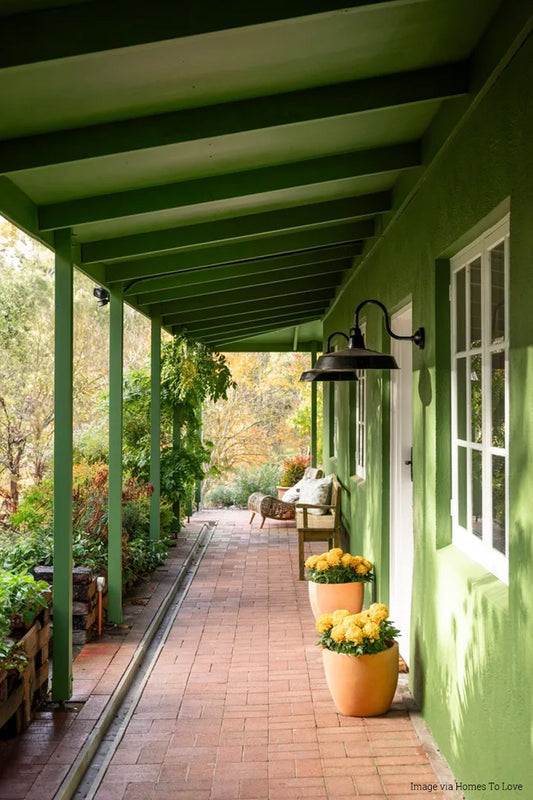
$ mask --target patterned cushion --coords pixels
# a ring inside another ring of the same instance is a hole
[[[313,504],[329,504],[331,492],[332,476],[330,475],[325,478],[317,479],[310,479],[303,481],[299,495],[299,502]],[[312,514],[321,515],[329,512],[325,509],[309,509],[308,513]]]

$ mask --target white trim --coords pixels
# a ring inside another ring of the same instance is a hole
[[[355,395],[356,395],[355,412],[354,451],[355,473],[361,480],[366,480],[367,411],[367,390],[366,371],[361,369],[356,371],[357,381]],[[365,323],[359,326],[364,337],[366,330]]]
[[[504,582],[508,584],[509,516],[508,444],[509,426],[509,228],[509,214],[451,260],[451,347],[452,419],[451,431],[452,453],[452,496],[451,507],[454,544]],[[505,306],[504,337],[502,342],[492,343],[490,251],[504,241],[504,278]],[[504,353],[505,381],[504,389],[505,405],[505,437],[504,448],[492,445],[492,394],[491,375],[492,353]],[[492,456],[505,457],[505,506],[506,554],[502,553],[493,546]],[[472,347],[470,340],[470,320],[471,308],[470,285],[470,265],[480,258],[481,286],[481,346]],[[472,430],[471,383],[473,357],[481,357],[482,366],[480,379],[482,416],[481,425],[481,442],[473,441]],[[481,492],[481,538],[473,533],[472,482],[472,455],[475,451],[481,453],[482,465]],[[456,275],[465,269],[465,324],[466,330],[465,349],[456,352],[457,343],[456,314],[458,297]],[[459,359],[465,359],[466,382],[465,389],[466,438],[459,438],[457,428],[458,400],[457,364]],[[466,519],[466,527],[459,522],[459,446],[466,451]]]

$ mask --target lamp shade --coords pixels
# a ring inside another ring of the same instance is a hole
[[[315,365],[315,370],[328,371],[352,371],[360,369],[398,369],[398,366],[393,356],[364,348],[364,347],[350,347],[331,353],[326,353],[319,357]]]
[[[335,369],[331,370],[322,370],[315,368],[302,373],[299,380],[305,382],[324,381],[322,382],[343,381],[357,381],[358,379],[353,370],[339,370]]]

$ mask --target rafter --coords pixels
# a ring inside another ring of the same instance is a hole
[[[279,310],[270,308],[266,308],[253,314],[241,314],[232,318],[224,317],[213,319],[210,314],[208,319],[187,324],[187,330],[194,335],[220,334],[255,322],[262,323],[268,321],[283,322],[289,318],[300,315],[315,318],[320,318],[324,311],[325,305],[323,301],[319,301],[309,304],[295,305],[289,308]]]
[[[235,331],[234,335],[228,335],[221,337],[215,337],[206,340],[206,343],[221,350],[227,345],[245,338],[263,333],[267,333],[276,329],[277,326],[269,324],[265,324],[254,328],[240,331]],[[300,320],[296,317],[292,322],[282,327],[291,327],[301,322],[310,321],[312,320]]]
[[[71,227],[102,220],[111,220],[138,214],[151,213],[170,208],[176,209],[240,197],[252,196],[322,183],[418,166],[421,164],[420,142],[415,141],[402,144],[311,159],[304,161],[185,181],[147,188],[103,195],[40,207],[39,220],[43,230]]]
[[[363,220],[335,225],[326,225],[315,228],[297,229],[264,238],[245,237],[234,240],[236,245],[255,244],[259,249],[258,255],[272,255],[271,248],[276,248],[273,252],[280,252],[277,246],[282,245],[283,251],[300,250],[355,241],[372,237],[374,232],[374,220]],[[182,245],[181,228],[175,228],[93,242],[81,246],[81,258],[82,264],[120,259],[169,251],[175,251],[190,248],[190,244]],[[213,246],[216,242],[206,241],[207,246]]]
[[[16,14],[3,20],[0,29],[0,68],[11,67],[146,44],[252,25],[256,25],[348,8],[346,2],[335,0],[270,0],[265,4],[230,2],[211,4],[207,12],[205,5],[194,2],[155,2],[148,6],[144,0],[102,0],[61,7]],[[391,0],[349,0],[349,8],[380,4]]]
[[[136,301],[137,307],[170,301],[202,296],[206,297],[211,294],[238,288],[249,293],[257,287],[297,279],[304,280],[318,276],[349,269],[350,261],[336,261],[331,263],[325,262],[314,265],[306,265],[282,270],[268,271],[251,275],[170,289],[142,295]]]
[[[226,308],[220,307],[210,310],[209,315],[210,322],[222,323],[226,322],[240,321],[245,317],[252,320],[256,314],[265,312],[273,313],[271,300],[267,298],[246,302],[241,306],[233,305]],[[299,298],[296,294],[280,298],[276,302],[276,312],[285,313],[294,308],[305,310],[318,304],[325,309],[334,291],[316,290]],[[196,309],[190,310],[185,309],[178,312],[170,312],[165,315],[164,322],[165,326],[174,325],[172,326],[202,324],[203,318]]]
[[[105,285],[112,285],[118,282],[127,284],[144,278],[153,278],[178,272],[185,269],[196,269],[240,262],[253,261],[271,256],[282,257],[286,255],[286,251],[282,247],[276,247],[276,242],[270,241],[270,255],[261,251],[265,248],[258,247],[256,242],[243,242],[209,247],[193,251],[144,259],[126,260],[105,265]],[[314,253],[319,254],[317,260],[321,260],[321,254],[331,248],[305,248],[286,256],[288,258],[293,255],[307,254],[314,259]],[[360,255],[362,251],[362,242],[349,242],[342,246],[350,249],[352,257]]]
[[[305,299],[308,294],[314,295],[315,292],[323,292],[324,299],[332,294],[339,283],[343,273],[333,273],[326,276],[320,276],[303,282],[299,280],[287,281],[280,284],[275,284],[259,287],[254,291],[246,293],[238,289],[198,298],[191,298],[183,303],[179,301],[160,304],[158,308],[163,317],[176,313],[184,306],[188,312],[206,313],[208,309],[229,306],[240,306],[246,309],[250,303],[259,300],[270,300],[277,303],[278,300],[285,300],[292,295],[296,295],[301,299]]]
[[[337,261],[351,261],[360,249],[351,244],[334,247],[309,250],[268,258],[236,262],[208,267],[202,267],[195,269],[177,270],[175,275],[170,274],[162,277],[136,279],[126,286],[124,293],[125,298],[136,296],[136,302],[142,302],[142,295],[149,292],[155,292],[194,285],[241,277],[246,278],[250,276],[270,271],[291,269],[295,267],[327,263],[332,264]]]
[[[209,341],[224,340],[236,338],[240,338],[244,335],[252,335],[256,332],[278,329],[319,319],[319,313],[302,314],[297,312],[283,319],[264,319],[261,321],[252,322],[224,330],[207,332],[196,332],[193,336],[201,341]]]
[[[450,97],[466,93],[468,89],[468,65],[462,62],[447,65],[280,94],[232,102],[62,131],[30,136],[4,141],[0,153],[0,173],[12,172],[193,141],[350,114],[438,98]]]

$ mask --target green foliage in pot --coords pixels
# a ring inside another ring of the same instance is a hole
[[[45,581],[37,581],[30,575],[22,573],[16,574],[3,569],[0,572],[0,669],[23,671],[28,661],[27,657],[20,645],[9,638],[12,628],[14,619],[18,618],[27,628],[31,625],[38,612],[47,605],[46,593],[50,587]]]

